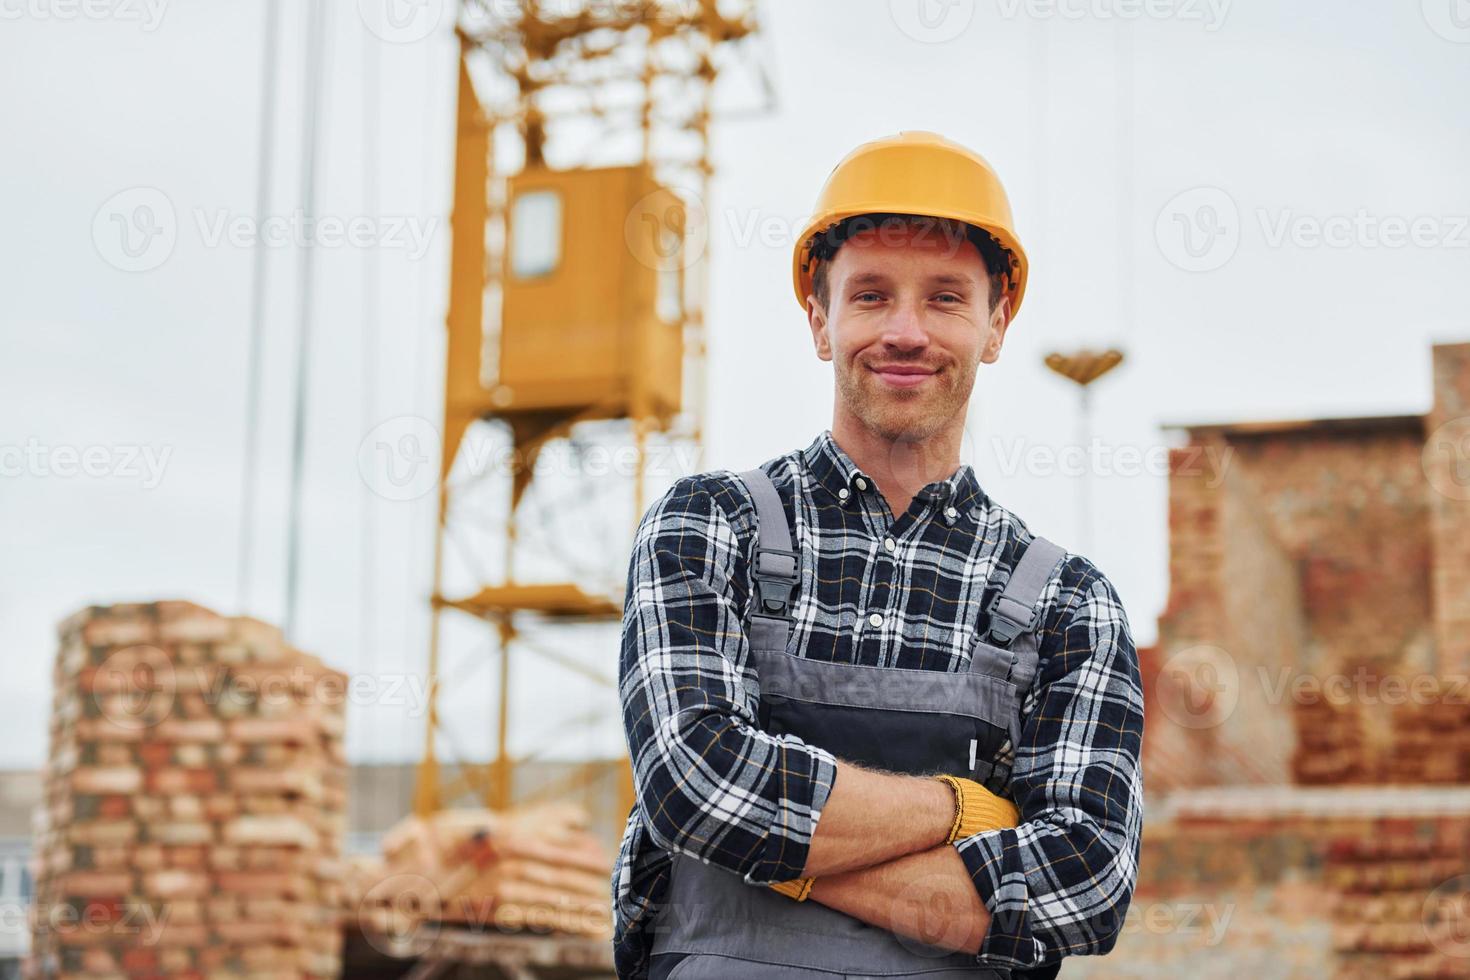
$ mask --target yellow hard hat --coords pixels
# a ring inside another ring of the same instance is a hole
[[[873,213],[895,213],[954,219],[985,230],[1010,256],[1010,269],[1006,270],[1011,319],[1019,309],[1027,279],[1027,260],[1014,231],[1010,204],[997,175],[984,158],[967,148],[932,132],[907,131],[859,145],[836,165],[821,190],[812,216],[796,241],[793,262],[794,285],[799,304],[805,309],[806,297],[812,293],[812,275],[817,261],[811,257],[812,237],[851,216]]]

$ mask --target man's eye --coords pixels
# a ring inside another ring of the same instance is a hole
[[[941,301],[948,303],[962,303],[964,298],[952,293],[944,293],[935,298]]]
[[[880,294],[873,291],[867,291],[857,294],[854,298],[856,302],[868,302],[880,300]]]

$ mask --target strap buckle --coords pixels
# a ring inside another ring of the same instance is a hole
[[[757,613],[770,616],[786,616],[799,581],[798,570],[799,555],[794,551],[756,547],[751,575],[754,585]]]
[[[990,618],[988,634],[997,645],[1006,646],[1022,633],[1031,631],[1035,624],[1038,616],[1037,609],[1029,607],[1009,597],[1003,591],[995,596],[987,608]]]

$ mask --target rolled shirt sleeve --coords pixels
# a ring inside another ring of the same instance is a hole
[[[993,921],[977,956],[980,963],[1022,969],[1070,955],[1107,953],[1115,946],[1136,881],[1143,805],[1140,759],[1143,727],[1143,698],[1137,654],[1121,602],[1110,583],[1084,560],[1073,556],[1068,562],[1084,565],[1080,578],[1064,567],[1063,588],[1043,636],[1040,670],[1015,756],[1011,789],[1023,822],[1015,828],[982,833],[954,842]]]
[[[636,533],[628,572],[618,674],[624,727],[633,767],[638,816],[653,843],[666,851],[684,853],[741,875],[748,884],[760,885],[801,876],[811,839],[836,776],[833,755],[794,736],[769,734],[756,728],[759,687],[743,625],[748,557],[706,475],[681,479],[645,512]]]

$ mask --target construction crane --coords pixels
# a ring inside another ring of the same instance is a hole
[[[469,0],[462,11],[446,376],[435,544],[425,746],[416,781],[414,811],[423,816],[467,798],[496,810],[529,800],[517,795],[511,746],[513,668],[526,655],[576,673],[607,691],[606,707],[579,722],[616,712],[615,677],[610,665],[587,666],[553,639],[576,624],[616,624],[623,607],[616,585],[627,557],[599,570],[581,541],[568,546],[545,534],[533,549],[521,545],[527,498],[536,496],[538,461],[551,443],[592,432],[632,441],[631,515],[584,501],[611,497],[608,477],[584,478],[583,506],[621,535],[643,514],[650,440],[697,446],[703,435],[707,217],[716,82],[726,72],[744,71],[765,104],[771,95],[753,43],[758,36],[756,0],[648,0],[644,2]],[[445,618],[471,617],[488,628],[499,675],[492,757],[486,762],[452,751],[451,667],[477,669],[491,658],[470,653],[467,663],[449,664]],[[477,472],[465,463],[466,447],[476,437],[508,443],[509,472]],[[472,560],[451,585],[450,557],[483,556],[476,540],[503,545],[499,574]],[[587,765],[560,784],[543,787],[536,798],[565,796],[589,785],[599,771]],[[508,484],[508,507],[488,518],[482,514],[484,484],[502,476]],[[625,759],[619,770],[623,813],[632,805],[631,772]],[[531,582],[517,574],[532,550],[541,570]]]

